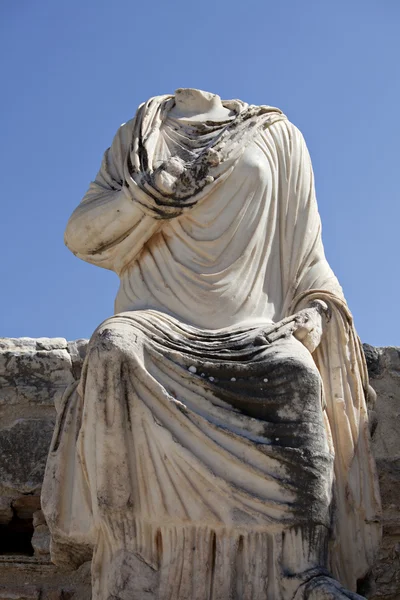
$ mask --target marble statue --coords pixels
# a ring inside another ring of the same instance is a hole
[[[93,600],[248,600],[357,599],[357,580],[364,578],[373,561],[380,540],[379,493],[370,447],[366,403],[370,391],[363,353],[340,286],[325,258],[310,159],[303,137],[279,109],[220,99],[217,95],[193,89],[178,89],[174,95],[156,96],[139,107],[134,118],[120,127],[95,179],[69,221],[65,236],[66,245],[78,258],[116,272],[121,280],[113,316],[100,324],[90,341],[80,382],[67,390],[59,410],[42,493],[43,508],[52,534],[52,558],[56,564],[78,565],[92,556]]]

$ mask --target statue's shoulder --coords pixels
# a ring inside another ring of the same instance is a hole
[[[281,109],[271,106],[264,105],[258,108],[264,109],[267,116],[266,123],[267,127],[274,124],[283,129],[291,136],[298,136],[303,138],[302,132],[298,125],[295,124]]]
[[[134,128],[136,119],[136,114],[135,116],[120,125],[117,131],[116,135],[122,135],[122,136],[127,132],[132,132]]]
[[[115,153],[118,149],[127,149],[131,143],[135,126],[136,118],[135,116],[129,120],[121,124],[117,130],[114,136],[111,147]]]

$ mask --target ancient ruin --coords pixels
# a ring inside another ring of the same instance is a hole
[[[302,135],[277,108],[248,105],[241,101],[222,101],[216,94],[181,88],[172,96],[157,96],[140,106],[134,118],[120,128],[105,155],[99,173],[67,225],[66,244],[79,258],[116,272],[121,282],[113,315],[97,328],[86,349],[81,373],[62,383],[56,403],[57,420],[50,448],[42,492],[42,512],[35,506],[37,545],[50,527],[52,560],[57,566],[79,569],[91,560],[92,600],[303,600],[359,598],[371,588],[381,533],[381,513],[378,483],[371,445],[367,407],[374,405],[375,393],[369,385],[366,361],[340,286],[324,256],[310,159]],[[60,343],[59,353],[65,361],[81,365],[82,346]],[[21,437],[25,423],[13,422]]]

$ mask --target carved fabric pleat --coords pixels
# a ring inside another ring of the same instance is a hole
[[[183,325],[171,317],[152,311],[122,313],[105,321],[92,336],[78,390],[74,392],[80,419],[70,419],[72,395],[67,394],[60,412],[47,467],[43,501],[54,542],[54,556],[65,564],[73,553],[73,543],[96,547],[93,566],[96,600],[108,600],[115,596],[105,575],[115,571],[108,564],[114,560],[138,558],[156,573],[159,600],[213,600],[238,599],[281,600],[292,597],[311,570],[320,570],[327,560],[325,539],[329,532],[333,456],[325,438],[320,377],[307,350],[293,338],[269,344],[261,340],[259,327],[206,331]],[[289,541],[296,532],[302,547],[294,561]],[[63,480],[70,486],[69,502],[57,483]],[[71,435],[77,451],[71,453]],[[85,518],[85,531],[80,527]]]
[[[289,315],[315,297],[327,300],[333,315],[324,338],[313,358],[321,377],[326,402],[325,437],[335,451],[335,472],[336,538],[331,544],[330,565],[335,576],[351,590],[371,565],[378,545],[380,505],[374,465],[369,448],[366,405],[367,381],[364,358],[340,286],[328,264],[323,251],[312,169],[308,152],[300,132],[276,109],[251,107],[238,102],[224,103],[234,116],[223,124],[209,124],[195,141],[196,124],[177,124],[167,115],[173,99],[159,96],[142,106],[134,119],[121,127],[105,156],[100,170],[82,202],[71,217],[66,234],[67,245],[83,260],[115,271],[121,278],[115,305],[116,314],[130,310],[137,320],[148,308],[153,311],[152,323],[167,322],[180,323],[192,364],[197,370],[200,356],[189,327],[195,327],[199,341],[205,330],[234,332],[267,326]],[[253,438],[251,456],[247,454],[248,431],[235,421],[243,399],[239,394],[229,408],[212,405],[211,396],[231,398],[230,383],[214,385],[210,378],[189,408],[189,371],[166,357],[175,351],[168,336],[163,335],[162,350],[155,344],[142,344],[143,353],[137,365],[139,349],[132,356],[132,367],[109,369],[105,364],[103,384],[116,393],[98,406],[109,419],[124,416],[119,434],[127,453],[140,463],[130,430],[126,406],[110,401],[116,396],[141,398],[131,416],[142,415],[145,425],[138,427],[142,456],[152,457],[148,480],[157,483],[161,438],[151,399],[164,399],[166,408],[175,397],[173,423],[183,420],[191,428],[190,439],[201,436],[206,456],[210,448],[227,439],[216,415],[207,419],[192,408],[201,405],[205,395],[208,408],[225,419],[229,411],[229,436],[241,449],[240,460],[227,449],[229,469],[217,480],[202,479],[194,469],[193,482],[201,489],[214,489],[214,483],[228,481],[232,463],[243,462],[238,480],[250,485],[255,498],[261,491],[257,459],[273,464],[272,455],[262,454]],[[74,445],[67,427],[58,456],[69,456],[65,467],[55,456],[50,460],[56,479],[46,476],[44,494],[59,494],[58,512],[52,516],[54,531],[78,530],[68,515],[70,504],[59,485],[63,472],[68,480],[75,467]],[[273,520],[277,504],[279,519],[302,518],[291,509],[298,504],[290,498],[290,487],[281,486],[274,470],[262,469],[266,490],[276,490],[276,496],[263,495],[256,512],[260,518]],[[131,481],[130,460],[119,456],[113,477],[116,505],[127,506],[126,482]],[[90,508],[88,490],[99,490],[98,481],[90,482],[97,470],[86,465],[78,485],[86,486],[82,511],[101,511],[101,498]],[[231,499],[243,499],[236,486],[223,490],[224,503],[215,498],[211,503],[212,510]],[[145,498],[166,498],[155,483]],[[79,437],[80,443],[99,435],[94,426]],[[168,493],[173,495],[175,474],[167,470]],[[184,498],[168,504],[184,512]],[[290,464],[293,458],[284,458],[282,449],[276,464]],[[72,423],[78,397],[75,392],[70,398],[75,407],[69,415]],[[104,432],[98,439],[99,453],[108,437]],[[270,452],[281,446],[277,444],[260,444]],[[86,409],[87,388],[80,386]],[[110,446],[106,459],[112,462],[113,452]],[[92,539],[86,529],[81,541]],[[100,383],[93,374],[93,390]],[[247,381],[250,397],[257,397]],[[207,377],[218,378],[218,369]],[[87,455],[79,449],[80,462]],[[215,454],[211,462],[219,464]],[[144,470],[140,480],[146,482]]]

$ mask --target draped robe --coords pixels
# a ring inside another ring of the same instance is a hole
[[[310,159],[302,135],[277,108],[249,106],[239,101],[224,102],[234,115],[224,123],[179,122],[168,115],[174,99],[164,95],[142,104],[133,120],[121,126],[103,160],[100,171],[67,225],[66,244],[79,258],[116,272],[121,279],[113,317],[104,322],[92,337],[79,386],[67,391],[59,412],[43,488],[43,506],[53,537],[54,561],[81,563],[94,549],[93,574],[95,600],[122,597],[123,572],[130,569],[141,584],[135,556],[148,574],[140,598],[154,592],[159,600],[197,600],[233,598],[284,600],[295,597],[306,579],[326,569],[351,590],[371,566],[379,540],[379,496],[369,442],[367,411],[368,379],[362,350],[340,287],[324,255]],[[317,298],[327,302],[332,316],[313,356],[293,336],[269,345],[261,333]]]

